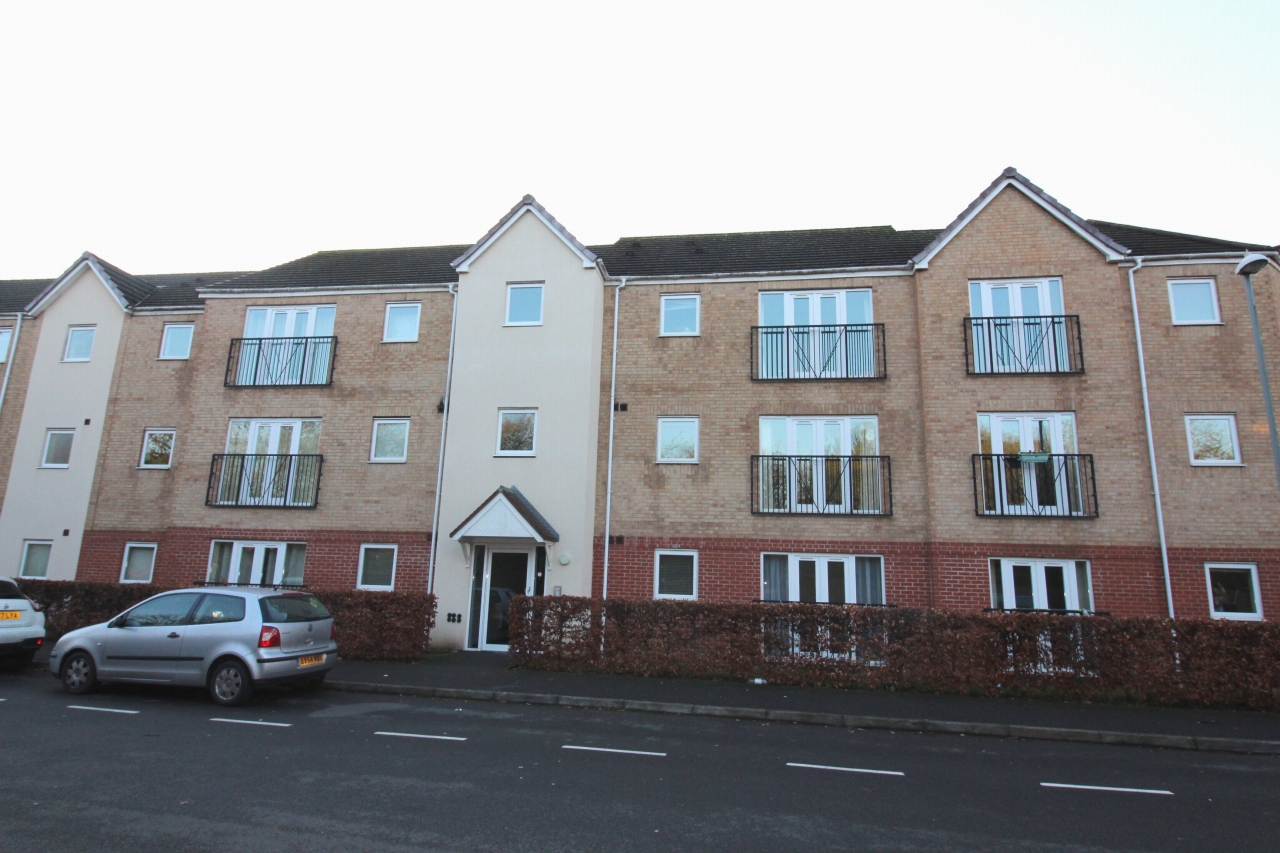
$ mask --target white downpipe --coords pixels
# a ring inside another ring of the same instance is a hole
[[[1167,543],[1164,523],[1150,408],[1150,404],[1141,327],[1134,274],[1143,264],[1143,259],[1139,257],[1136,264],[1128,270],[1129,285],[1135,329],[1140,372],[1145,425],[1152,476],[1164,581],[1169,618],[1174,620],[1175,612],[1172,594]]]
[[[454,351],[458,295],[456,289],[458,284],[450,283],[449,292],[453,298],[449,344],[443,402],[442,424],[435,492],[435,503],[433,513],[431,548],[429,558],[428,594],[434,591],[434,572],[439,541],[440,497],[442,485],[450,401],[451,380]]]
[[[2,384],[0,384],[0,410],[5,400],[7,389],[21,331],[23,315],[20,312],[17,316],[16,325],[10,346],[9,351],[6,356],[6,366]]]
[[[602,598],[607,599],[610,550],[611,516],[611,503],[613,487],[613,467],[614,429],[616,410],[617,347],[618,337],[620,293],[627,283],[626,277],[621,277],[621,283],[615,290],[615,299],[612,338],[609,433],[607,461],[606,512],[604,530],[604,544]]]

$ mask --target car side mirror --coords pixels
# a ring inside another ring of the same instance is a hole
[[[125,614],[117,617],[108,624],[108,628],[119,628],[124,627],[126,619]]]

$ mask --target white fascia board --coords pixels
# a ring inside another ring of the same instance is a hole
[[[504,508],[510,520],[515,522],[519,528],[524,530],[529,538],[534,540],[541,544],[546,544],[545,539],[526,521],[524,517],[510,502],[505,496],[499,493],[478,510],[474,514],[464,527],[460,528],[451,538],[458,542],[471,535],[470,531],[474,528],[483,520],[493,508],[500,505]]]
[[[180,308],[172,307],[157,307],[151,308],[143,307],[139,307],[134,309],[135,316],[186,315],[200,314],[204,313],[204,307],[199,307]]]
[[[517,221],[527,213],[532,213],[568,247],[580,258],[584,269],[595,267],[598,259],[530,196],[526,196],[524,200],[501,221],[480,241],[451,263],[459,273],[468,272],[470,264],[492,245]]]
[[[86,267],[92,270],[99,280],[112,296],[125,313],[131,313],[127,301],[111,282],[111,278],[104,271],[91,253],[86,252],[61,276],[28,308],[27,313],[34,318],[44,311],[67,285]]]
[[[738,283],[758,281],[783,281],[846,278],[910,276],[915,272],[910,265],[878,268],[837,268],[833,269],[742,273],[708,274],[693,276],[674,275],[641,277],[625,276],[628,286],[637,285],[724,283]],[[623,276],[610,275],[606,277],[606,281],[619,281]]]
[[[349,295],[421,292],[449,292],[449,284],[441,283],[423,284],[387,285],[364,285],[290,288],[282,287],[265,289],[261,288],[237,288],[197,289],[197,294],[204,299],[242,299],[246,298],[259,299],[286,296],[290,298],[304,296],[330,296],[336,294]]]
[[[1143,267],[1156,266],[1185,266],[1202,264],[1211,265],[1237,265],[1246,255],[1254,252],[1239,252],[1237,253],[1220,253],[1201,255],[1170,255],[1148,256],[1134,255],[1134,259],[1142,258]],[[1277,257],[1275,252],[1255,252],[1272,258]]]

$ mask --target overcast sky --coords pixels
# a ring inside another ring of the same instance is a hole
[[[259,269],[319,250],[474,242],[525,193],[532,193],[587,244],[636,235],[892,224],[899,229],[943,227],[1010,164],[1082,216],[1272,244],[1280,242],[1279,2],[942,2],[626,3],[232,3],[203,4],[7,3],[0,12],[0,278],[55,277],[86,249],[136,274]]]

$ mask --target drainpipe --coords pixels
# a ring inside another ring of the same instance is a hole
[[[1145,425],[1152,476],[1164,581],[1169,618],[1174,620],[1175,614],[1171,585],[1168,552],[1158,475],[1154,440],[1150,410],[1150,404],[1142,336],[1134,274],[1143,264],[1143,259],[1139,256],[1135,265],[1128,270],[1128,279],[1135,327],[1137,351],[1139,363]]]
[[[16,326],[12,339],[9,351],[6,358],[6,366],[2,384],[0,384],[0,408],[2,408],[5,398],[15,355],[21,330],[23,316],[20,312],[17,316]]]
[[[615,290],[615,297],[612,338],[609,434],[607,466],[606,510],[604,532],[604,548],[602,598],[607,599],[610,549],[611,514],[611,503],[613,487],[613,458],[616,399],[617,349],[619,317],[620,291],[628,284],[625,275]]]
[[[458,283],[449,283],[449,292],[453,300],[449,344],[443,402],[442,424],[435,492],[435,502],[433,514],[431,551],[429,557],[428,594],[432,593],[434,588],[434,572],[439,541],[440,497],[442,485],[448,419],[450,408],[450,394],[452,367],[454,355],[456,321],[458,296],[456,288]]]

